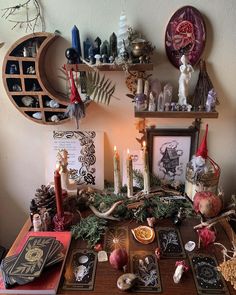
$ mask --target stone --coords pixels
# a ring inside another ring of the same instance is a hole
[[[40,112],[37,112],[33,113],[32,117],[33,115],[33,118],[40,120],[42,120],[42,113]]]

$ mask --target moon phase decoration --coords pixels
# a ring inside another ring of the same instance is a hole
[[[69,101],[54,89],[47,78],[47,75],[45,61],[46,53],[50,46],[59,36],[51,33],[35,33],[25,36],[14,43],[7,53],[4,60],[2,70],[4,86],[11,101],[18,110],[27,118],[35,122],[43,124],[59,124],[69,120],[64,114]]]
[[[206,33],[205,24],[202,16],[200,12],[195,8],[191,6],[184,6],[176,11],[171,18],[167,26],[165,36],[165,43],[166,53],[170,61],[175,67],[179,68],[180,64],[180,59],[182,55],[186,55],[189,61],[192,66],[196,65],[199,60],[200,59],[205,47],[206,37]]]

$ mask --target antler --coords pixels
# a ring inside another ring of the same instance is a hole
[[[93,205],[89,205],[89,207],[92,211],[97,217],[106,219],[115,220],[119,220],[119,218],[114,218],[116,217],[111,216],[112,213],[118,205],[122,204],[124,202],[121,200],[116,202],[111,206],[111,208],[110,209],[103,213],[99,212]]]

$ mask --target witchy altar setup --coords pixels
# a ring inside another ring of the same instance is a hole
[[[73,290],[96,292],[98,287],[95,282],[99,270],[104,268],[115,276],[117,290],[150,293],[165,293],[168,288],[162,272],[164,263],[172,265],[169,271],[169,284],[188,284],[193,277],[195,284],[194,294],[229,294],[233,289],[225,280],[230,282],[236,290],[236,278],[235,241],[232,234],[233,251],[219,240],[219,223],[235,215],[235,203],[228,207],[223,204],[223,194],[219,189],[220,167],[210,156],[207,146],[208,124],[204,125],[205,133],[199,145],[197,141],[201,118],[216,118],[218,114],[215,109],[217,102],[216,93],[206,70],[206,64],[201,58],[206,40],[206,30],[203,18],[198,10],[190,6],[185,6],[176,11],[167,25],[165,39],[166,53],[170,61],[180,72],[178,84],[178,100],[173,97],[173,86],[168,82],[163,88],[160,81],[147,75],[146,71],[152,69],[150,57],[154,50],[153,45],[132,28],[128,27],[125,12],[121,13],[118,34],[112,33],[109,40],[102,42],[98,36],[93,42],[87,38],[83,43],[83,55],[81,48],[79,30],[75,25],[72,30],[72,46],[65,51],[67,62],[61,68],[62,77],[70,90],[66,99],[51,91],[42,75],[45,49],[56,37],[46,33],[37,33],[24,37],[9,50],[4,61],[3,72],[4,84],[11,101],[28,119],[45,124],[59,124],[70,118],[75,118],[77,130],[65,131],[55,131],[50,134],[45,184],[37,189],[30,205],[31,230],[20,242],[13,255],[3,259],[1,264],[0,293],[23,294],[56,294],[60,282],[64,293]],[[141,148],[137,150],[129,149],[121,152],[114,145],[113,166],[114,184],[104,183],[104,140],[102,132],[78,130],[80,121],[86,114],[87,106],[92,100],[109,104],[115,91],[115,86],[105,75],[99,76],[102,70],[123,70],[126,74],[126,84],[131,93],[126,95],[133,100],[136,117],[170,117],[195,118],[194,126],[182,129],[162,130],[151,126],[147,127],[145,119],[140,121],[139,127]],[[199,62],[200,68],[199,75],[193,96],[188,93],[191,76]],[[189,222],[190,237],[187,241],[183,229]],[[216,248],[222,249],[223,256],[221,260],[216,255]],[[193,224],[190,217],[195,217]],[[66,268],[63,272],[67,255]],[[70,248],[71,236],[73,241]]]

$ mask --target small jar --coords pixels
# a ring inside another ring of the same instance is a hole
[[[217,194],[219,180],[220,174],[220,169],[218,165],[212,160],[208,158],[207,158],[204,165],[202,165],[201,169],[196,170],[193,163],[193,159],[187,164],[186,169],[186,171],[185,192],[192,201],[196,192],[205,191],[209,191],[213,193]]]
[[[34,232],[37,232],[42,231],[42,223],[41,218],[39,214],[34,214],[33,219],[33,224]]]

